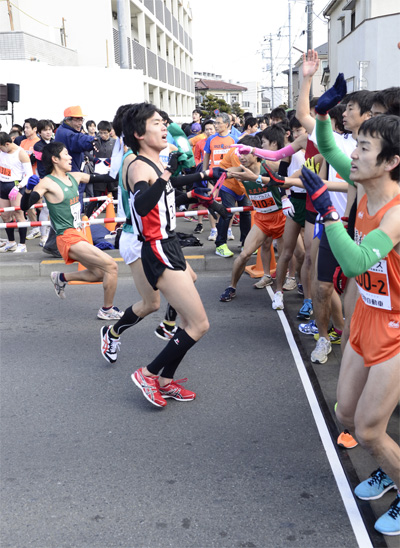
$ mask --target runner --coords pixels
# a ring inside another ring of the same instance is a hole
[[[159,289],[181,317],[181,325],[163,351],[148,365],[133,372],[132,379],[149,402],[158,407],[166,407],[166,398],[171,398],[181,401],[192,401],[196,396],[195,392],[186,389],[174,380],[176,369],[189,349],[208,331],[209,325],[205,311],[174,231],[176,224],[174,190],[170,181],[171,176],[177,169],[177,152],[171,155],[169,164],[165,169],[159,160],[159,154],[167,145],[167,130],[156,107],[148,103],[141,103],[132,106],[124,116],[123,129],[126,143],[138,156],[127,171],[133,210],[133,220],[143,241],[142,254],[143,269],[148,280],[154,290]]]
[[[278,239],[278,253],[282,249],[281,240],[284,230],[286,218],[282,211],[281,196],[278,188],[274,187],[270,190],[265,186],[269,181],[265,168],[261,167],[260,160],[253,154],[247,154],[239,157],[241,166],[228,169],[228,176],[239,177],[255,210],[254,223],[244,242],[243,250],[234,262],[232,271],[231,284],[220,297],[220,302],[228,302],[236,297],[236,287],[248,261],[253,253],[263,244],[270,249],[273,239]],[[271,285],[273,281],[270,273],[270,257],[265,261],[269,267],[264,266],[265,285]],[[256,147],[259,142],[258,137],[247,136],[240,141],[244,145]]]
[[[90,182],[90,176],[80,172],[71,173],[72,160],[64,144],[54,141],[43,148],[42,160],[47,176],[40,180],[36,175],[29,178],[24,196],[21,201],[21,210],[26,211],[44,196],[49,210],[51,220],[57,235],[57,246],[66,264],[71,264],[76,261],[85,266],[87,270],[71,272],[51,272],[51,278],[57,295],[60,299],[65,299],[65,288],[68,282],[72,281],[93,282],[103,281],[104,297],[104,304],[97,313],[98,319],[112,320],[119,319],[123,313],[116,307],[112,305],[117,285],[117,264],[110,256],[88,242],[81,230],[80,211],[78,184]]]
[[[345,275],[356,279],[360,295],[357,301],[350,328],[350,338],[344,352],[339,375],[337,417],[350,432],[354,433],[357,440],[376,460],[380,467],[371,477],[356,487],[355,494],[363,500],[375,500],[400,483],[400,448],[386,432],[387,424],[400,399],[400,255],[400,189],[399,185],[400,165],[400,118],[383,115],[368,120],[361,125],[358,135],[358,143],[349,160],[338,148],[335,152],[338,173],[345,173],[350,166],[350,181],[361,184],[366,193],[358,205],[355,224],[355,242],[350,238],[330,200],[326,187],[317,175],[303,169],[303,181],[314,204],[324,221],[329,244]],[[389,510],[375,522],[375,529],[386,535],[400,535],[400,494],[398,493]],[[325,95],[324,104],[317,104],[317,133],[318,143],[335,151],[335,145],[330,127],[325,122],[328,103],[335,101],[333,89],[331,97]]]

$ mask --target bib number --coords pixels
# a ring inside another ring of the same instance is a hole
[[[169,192],[166,197],[168,211],[169,215],[170,225],[170,229],[171,231],[175,230],[176,226],[176,220],[175,199],[175,193],[173,189],[172,192]]]
[[[279,209],[271,192],[264,192],[266,193],[259,194],[255,196],[250,195],[251,200],[255,210],[261,213],[267,213],[275,211]]]
[[[71,212],[73,219],[73,225],[75,229],[76,229],[80,228],[81,224],[81,206],[80,202],[74,203],[76,204],[71,205]]]
[[[356,277],[356,280],[360,294],[365,304],[369,306],[383,310],[391,310],[391,304],[389,282],[387,272],[387,260],[381,260],[364,273]]]

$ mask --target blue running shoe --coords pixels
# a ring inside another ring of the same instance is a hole
[[[308,320],[310,320],[310,317],[313,312],[312,303],[311,299],[304,299],[303,305],[297,315],[297,319]]]
[[[384,535],[395,536],[400,534],[400,496],[399,494],[390,506],[389,510],[379,518],[376,522],[374,526],[377,531]]]
[[[387,476],[381,468],[376,469],[368,479],[363,481],[355,488],[354,492],[359,499],[364,500],[375,500],[380,498],[388,491],[396,487],[394,483],[389,476]]]
[[[306,323],[301,323],[298,328],[300,332],[304,334],[313,335],[318,334],[318,328],[316,325],[315,320],[311,320],[310,322]]]
[[[233,287],[228,287],[220,297],[220,301],[223,302],[229,302],[234,298],[236,297],[236,289],[232,288]]]

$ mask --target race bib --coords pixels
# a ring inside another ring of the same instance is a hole
[[[254,195],[250,195],[251,202],[255,210],[261,213],[267,213],[275,211],[279,209],[271,192],[263,192],[265,193]]]
[[[391,310],[390,287],[387,272],[387,262],[384,258],[364,273],[356,277],[356,280],[360,294],[365,304],[369,306],[383,310]]]
[[[170,224],[170,231],[175,230],[176,226],[175,202],[175,192],[173,191],[167,194],[166,198],[169,216]]]
[[[73,225],[75,229],[76,229],[80,228],[81,224],[81,206],[80,202],[78,202],[70,206],[71,210],[71,214],[73,218]]]

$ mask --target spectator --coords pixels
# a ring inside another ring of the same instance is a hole
[[[91,137],[96,137],[96,123],[92,120],[88,120],[86,123],[86,127],[88,135],[93,136]]]
[[[22,195],[21,191],[25,186],[32,172],[32,167],[27,153],[20,147],[13,143],[10,136],[4,132],[0,132],[0,208],[20,206]],[[21,243],[17,244],[14,238],[14,228],[6,228],[8,241],[0,248],[0,253],[9,252],[23,253],[27,251],[25,240],[26,240],[27,228],[18,228]],[[24,222],[25,218],[22,211],[17,211],[13,212],[4,212],[0,215],[5,223],[11,222],[14,215],[17,222]]]

